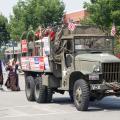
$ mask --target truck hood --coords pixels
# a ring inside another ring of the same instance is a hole
[[[108,62],[106,63],[111,62],[120,62],[120,59],[115,56],[111,54],[105,53],[96,53],[94,54],[81,54],[76,56],[75,60],[79,60],[88,61],[96,61],[104,63]]]

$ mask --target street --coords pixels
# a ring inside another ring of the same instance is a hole
[[[119,96],[118,98],[113,96],[104,98],[103,100],[90,103],[90,106],[88,111],[86,112],[81,112],[77,111],[73,104],[71,102],[68,93],[65,93],[65,95],[55,94],[53,97],[53,102],[48,104],[39,104],[35,102],[28,102],[25,95],[24,86],[24,79],[23,75],[19,75],[20,81],[21,92],[12,92],[5,89],[5,91],[0,91],[0,120],[43,120],[102,120],[100,119],[105,120],[119,120],[120,108],[120,100]]]

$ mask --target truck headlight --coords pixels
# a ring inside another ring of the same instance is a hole
[[[100,73],[101,71],[101,66],[99,65],[97,65],[93,67],[93,73]]]

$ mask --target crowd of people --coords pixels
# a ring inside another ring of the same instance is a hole
[[[5,70],[9,72],[8,75],[7,79],[5,83],[5,87],[6,85],[7,89],[10,89],[12,91],[20,91],[19,83],[18,72],[18,66],[17,61],[18,60],[14,59],[10,61],[9,61],[6,65],[4,68],[4,66],[2,61],[0,59],[0,90],[3,90],[3,87],[2,87],[4,84],[3,69],[5,68]]]

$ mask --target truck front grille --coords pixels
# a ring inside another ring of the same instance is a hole
[[[120,63],[103,63],[102,65],[103,79],[107,82],[120,82]]]

